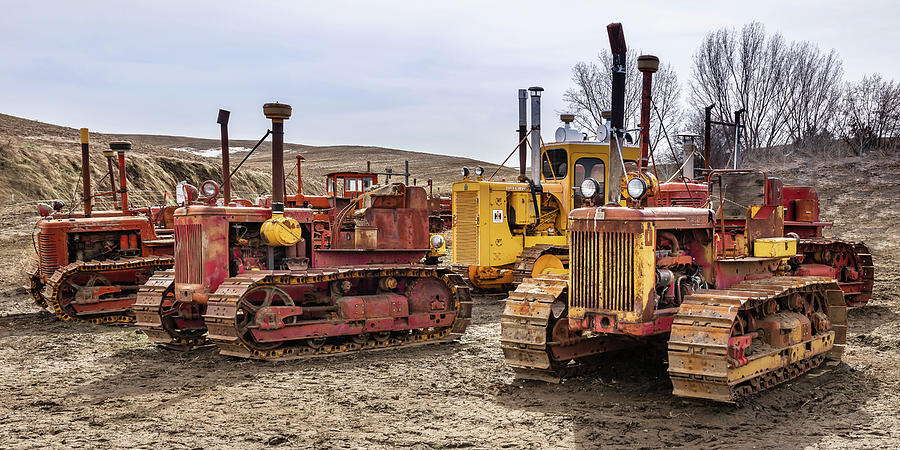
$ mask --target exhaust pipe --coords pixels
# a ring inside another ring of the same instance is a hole
[[[518,96],[519,120],[518,136],[519,134],[519,175],[518,179],[520,182],[525,181],[526,176],[527,146],[526,138],[527,136],[527,89],[518,89]]]
[[[82,179],[83,191],[84,215],[86,217],[90,217],[92,212],[91,184],[89,152],[89,132],[88,128],[80,128],[80,136],[82,155]]]
[[[532,179],[536,192],[541,192],[541,112],[541,95],[544,89],[541,87],[535,86],[529,88],[531,99],[531,106],[532,160]]]
[[[283,122],[290,118],[292,110],[291,106],[286,104],[281,104],[276,102],[264,104],[263,109],[264,115],[272,121],[272,207],[273,215],[278,214],[282,214],[284,210],[284,166],[283,162],[284,150],[283,135],[284,137],[284,129]]]
[[[652,79],[653,73],[657,72],[659,65],[659,60],[656,56],[650,55],[640,55],[637,60],[638,70],[643,73],[642,88],[641,119],[640,127],[641,131],[640,141],[641,143],[641,158],[639,162],[639,170],[644,171],[649,165],[650,116],[652,100]]]
[[[110,151],[115,151],[118,157],[119,175],[120,181],[121,209],[122,212],[128,212],[127,183],[125,164],[125,152],[131,150],[132,146],[131,142],[125,141],[114,141],[109,144]]]
[[[611,137],[609,146],[610,150],[609,179],[606,184],[607,192],[607,204],[618,205],[620,201],[620,183],[625,175],[622,163],[621,148],[625,131],[624,124],[625,80],[626,70],[626,57],[627,49],[621,23],[612,23],[607,26],[608,35],[613,58],[612,67],[611,115],[610,119]]]
[[[231,202],[230,159],[228,129],[228,123],[231,111],[220,109],[218,113],[217,122],[220,126],[221,130],[222,162],[223,184],[223,201],[226,206]]]

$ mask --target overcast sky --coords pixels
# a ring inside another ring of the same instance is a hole
[[[628,46],[674,64],[686,92],[690,76],[690,57],[707,31],[724,26],[738,27],[755,19],[765,24],[769,32],[780,32],[789,40],[807,40],[838,51],[843,60],[847,80],[873,72],[897,79],[900,8],[897,1],[772,1],[734,2],[666,1],[651,2],[494,2],[426,1],[394,2],[292,1],[136,2],[30,2],[5,0],[0,17],[0,112],[52,123],[107,132],[165,134],[217,138],[219,129],[215,122],[218,107],[231,110],[231,137],[257,140],[267,127],[260,105],[275,100],[293,105],[294,115],[286,125],[286,141],[317,145],[346,144],[372,145],[465,156],[498,162],[515,146],[517,120],[516,89],[536,85],[544,86],[544,135],[552,137],[573,64],[609,51],[606,24],[622,21]]]

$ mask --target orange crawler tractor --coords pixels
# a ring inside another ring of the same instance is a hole
[[[165,222],[163,208],[129,209],[125,161],[125,154],[131,147],[130,142],[111,142],[109,151],[103,152],[108,159],[111,190],[96,196],[109,195],[120,209],[105,211],[93,211],[89,159],[89,135],[87,129],[81,129],[82,155],[83,213],[67,213],[62,211],[62,203],[56,200],[52,209],[45,205],[38,205],[42,218],[36,223],[37,235],[35,249],[38,256],[38,265],[29,274],[31,296],[38,305],[49,310],[64,320],[74,320],[95,323],[127,323],[135,321],[129,309],[136,298],[139,287],[156,271],[171,268],[174,263],[173,252],[174,240],[165,230],[157,227],[157,223]],[[119,185],[116,186],[113,159],[118,158]]]
[[[263,106],[264,114],[272,120],[272,207],[231,207],[190,204],[174,212],[176,269],[157,273],[142,287],[134,307],[139,325],[152,341],[167,347],[186,350],[209,340],[218,346],[222,354],[255,359],[284,359],[452,341],[465,331],[471,312],[470,294],[462,279],[448,270],[420,263],[429,251],[428,212],[424,188],[395,183],[360,193],[351,199],[334,199],[331,208],[285,208],[283,153],[283,124],[290,116],[291,106],[276,103]]]
[[[549,274],[527,279],[508,297],[501,321],[501,345],[506,360],[518,377],[553,381],[598,364],[597,354],[644,345],[656,338],[667,338],[669,373],[675,395],[730,403],[798,376],[821,364],[827,358],[840,359],[846,339],[847,309],[841,283],[830,268],[799,251],[797,237],[786,237],[787,222],[780,181],[752,171],[716,171],[707,176],[708,196],[703,202],[711,207],[655,206],[663,197],[655,179],[642,163],[636,171],[614,174],[606,180],[586,178],[580,192],[594,205],[573,210],[568,217],[569,275]],[[613,71],[612,99],[611,160],[620,160],[624,129],[625,70]],[[643,55],[637,62],[644,75],[644,103],[641,116],[642,144],[646,144],[650,105],[650,76],[658,68],[658,58]],[[620,23],[608,26],[614,68],[625,64],[626,47]],[[619,205],[623,196],[628,206]]]

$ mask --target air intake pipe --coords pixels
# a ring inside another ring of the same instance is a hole
[[[537,193],[541,192],[541,111],[541,95],[544,89],[541,87],[535,86],[529,88],[531,100],[531,135],[532,143],[532,181]]]
[[[291,117],[291,105],[276,103],[268,103],[263,106],[263,111],[266,117],[272,121],[272,217],[264,222],[260,231],[267,245],[274,247],[293,246],[302,240],[302,228],[298,221],[292,218],[284,216],[284,168],[283,164],[284,148],[283,137],[284,133],[283,122]],[[269,252],[270,267],[274,264],[272,260],[272,252]]]
[[[606,203],[618,205],[620,200],[620,182],[625,175],[622,161],[621,148],[625,131],[624,124],[625,83],[626,71],[626,57],[627,49],[621,23],[610,23],[607,28],[612,56],[612,78],[610,127],[611,129],[609,170],[609,178],[606,184],[607,192]]]
[[[278,213],[283,213],[284,209],[284,143],[283,139],[284,133],[284,121],[290,118],[292,110],[291,105],[276,103],[268,103],[263,106],[265,117],[272,120],[272,204],[273,214]]]
[[[89,143],[89,132],[88,128],[80,128],[80,136],[82,155],[82,164],[81,168],[82,172],[82,179],[83,191],[82,196],[83,200],[84,212],[84,217],[90,217],[92,212],[92,203],[91,180],[90,174]]]

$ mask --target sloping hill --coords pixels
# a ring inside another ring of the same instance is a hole
[[[0,114],[0,199],[0,205],[54,198],[72,199],[74,192],[80,192],[80,150],[78,130],[16,117]],[[107,133],[91,133],[92,151],[92,178],[96,189],[106,172],[106,164],[101,152],[113,140],[130,140],[134,148],[128,156],[129,184],[137,203],[161,202],[161,193],[172,188],[178,181],[185,180],[195,184],[207,179],[222,181],[218,140],[164,135],[134,135]],[[315,146],[287,143],[285,161],[289,193],[296,189],[295,154],[303,155],[304,190],[310,193],[324,193],[324,173],[340,170],[363,170],[369,160],[373,170],[382,171],[389,167],[396,173],[403,171],[403,160],[409,160],[411,175],[421,185],[430,177],[440,191],[447,192],[452,182],[459,179],[459,167],[482,165],[491,172],[498,166],[463,158],[368,146]],[[248,160],[235,177],[233,191],[248,198],[270,191],[271,145],[267,140]],[[232,170],[256,141],[235,140],[230,142]],[[516,171],[506,168],[498,176],[513,177]]]

